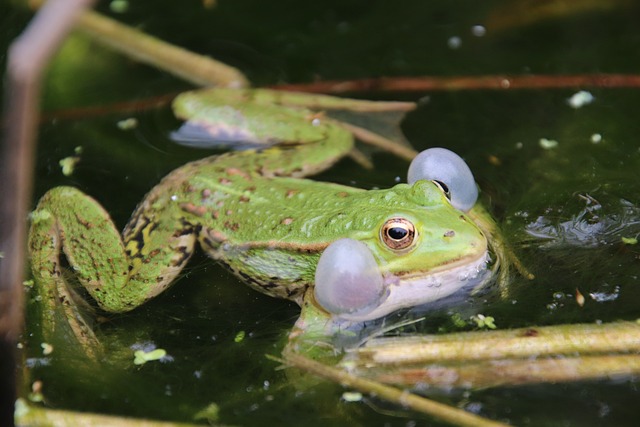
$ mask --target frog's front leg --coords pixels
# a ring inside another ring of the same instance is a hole
[[[50,339],[63,322],[70,327],[75,337],[88,354],[96,355],[99,345],[88,322],[83,318],[77,305],[78,298],[64,276],[61,265],[63,253],[77,280],[95,300],[103,310],[114,313],[128,311],[138,306],[167,288],[191,255],[196,240],[195,231],[187,225],[178,223],[155,222],[155,218],[146,216],[144,209],[139,209],[122,239],[108,214],[100,204],[82,192],[72,187],[57,187],[45,194],[32,214],[29,241],[32,271],[42,302],[42,328],[45,339]]]

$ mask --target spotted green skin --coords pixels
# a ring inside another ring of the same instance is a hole
[[[94,199],[72,187],[57,187],[46,193],[31,216],[29,243],[32,271],[38,285],[50,305],[61,303],[77,337],[92,334],[79,318],[60,270],[60,256],[63,251],[77,278],[102,309],[111,312],[125,312],[136,307],[165,290],[188,261],[197,244],[213,258],[227,265],[249,285],[269,295],[291,299],[302,305],[313,285],[316,264],[324,248],[337,239],[347,237],[365,242],[378,261],[381,274],[428,274],[476,258],[487,250],[487,241],[483,233],[469,216],[453,208],[439,188],[430,181],[419,181],[413,185],[401,184],[386,190],[366,190],[301,178],[326,169],[353,148],[353,136],[341,127],[306,110],[264,106],[259,107],[260,114],[279,123],[285,120],[296,139],[269,148],[229,153],[189,163],[173,171],[149,192],[138,206],[120,235],[105,209]],[[420,239],[409,252],[389,250],[380,238],[380,227],[391,217],[402,217],[413,221]],[[219,100],[206,100],[211,105],[231,106],[240,114],[252,115],[254,105],[246,100],[230,99],[222,92]]]

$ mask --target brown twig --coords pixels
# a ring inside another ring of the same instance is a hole
[[[478,90],[536,89],[563,88],[561,89],[594,87],[603,88],[640,88],[640,75],[610,74],[586,74],[584,75],[531,75],[515,76],[503,75],[438,77],[434,76],[416,77],[390,77],[372,78],[344,81],[321,81],[309,83],[273,85],[272,89],[334,94],[372,92],[416,92],[439,91]]]
[[[170,105],[172,101],[178,93],[167,94],[129,101],[125,101],[101,105],[96,105],[43,112],[41,116],[41,123],[45,123],[54,120],[75,120],[102,117],[113,114],[128,114],[160,108]]]
[[[375,92],[417,92],[437,91],[541,89],[606,88],[610,89],[621,88],[640,88],[640,75],[598,74],[596,75],[574,75],[486,76],[446,77],[397,77],[366,79],[346,81],[322,81],[307,83],[274,85],[269,87],[278,90],[288,90],[312,93],[329,93],[333,94]],[[42,120],[61,119],[75,119],[102,116],[108,114],[118,114],[142,111],[167,105],[176,94],[168,94],[161,96],[138,100],[104,105],[52,111],[45,113]]]
[[[17,338],[22,326],[22,294],[21,284],[23,279],[25,250],[26,213],[31,195],[34,147],[39,110],[40,81],[46,65],[81,11],[92,4],[93,0],[50,0],[37,14],[23,33],[10,46],[8,55],[6,91],[4,103],[4,127],[5,133],[2,143],[2,164],[0,168],[0,201],[0,290],[0,351],[2,355],[2,377],[0,425],[13,425],[13,403],[15,399],[15,372],[13,355]]]

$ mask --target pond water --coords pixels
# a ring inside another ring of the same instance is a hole
[[[475,173],[484,200],[526,266],[537,276],[533,282],[514,276],[509,300],[482,298],[465,301],[459,309],[466,316],[478,313],[494,316],[498,328],[640,319],[640,246],[624,244],[621,239],[640,235],[640,161],[639,122],[635,114],[640,98],[638,89],[570,88],[563,89],[446,91],[356,94],[361,97],[422,101],[401,126],[416,150],[443,145],[462,155]],[[100,11],[195,52],[211,55],[243,70],[255,85],[353,79],[381,76],[636,73],[639,66],[640,32],[637,26],[638,2],[596,0],[535,2],[527,1],[349,1],[299,2],[219,1],[209,10],[203,2],[132,1],[125,13],[114,13],[104,1]],[[375,399],[352,403],[341,399],[342,387],[324,383],[300,387],[291,374],[264,356],[278,354],[300,310],[293,303],[268,298],[249,289],[226,270],[197,253],[174,288],[133,312],[104,319],[98,333],[119,362],[94,367],[58,341],[51,356],[42,357],[36,324],[30,324],[25,336],[28,378],[42,381],[46,403],[52,407],[192,422],[194,415],[213,402],[220,406],[219,422],[232,425],[347,425],[402,426],[440,424]],[[210,153],[176,146],[167,136],[179,124],[165,108],[133,113],[82,114],[72,120],[52,115],[41,124],[34,201],[48,189],[61,184],[76,186],[100,201],[121,227],[147,190],[173,168]],[[515,425],[547,426],[637,425],[639,390],[634,377],[612,381],[512,387],[435,394],[436,399]],[[166,74],[126,59],[76,35],[69,40],[48,75],[43,103],[46,112],[106,105],[178,92],[190,86]],[[371,156],[377,170],[371,173],[347,159],[317,178],[366,188],[391,186],[406,174],[407,162],[378,151]],[[3,4],[1,42],[6,46],[28,17],[19,7]],[[154,345],[168,350],[170,361],[137,366],[130,363],[133,345]],[[449,312],[439,310],[416,328],[429,334],[448,326]],[[82,146],[81,160],[71,177],[63,177],[57,162],[73,154],[75,147]],[[588,90],[595,100],[581,108],[572,108],[566,101],[580,89]],[[134,131],[121,131],[115,123],[133,116],[140,122]],[[583,307],[575,303],[576,288],[587,298]]]

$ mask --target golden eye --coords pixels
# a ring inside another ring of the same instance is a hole
[[[411,222],[403,218],[391,218],[385,222],[381,229],[380,236],[383,243],[392,250],[402,250],[411,246],[415,240],[415,227]]]

